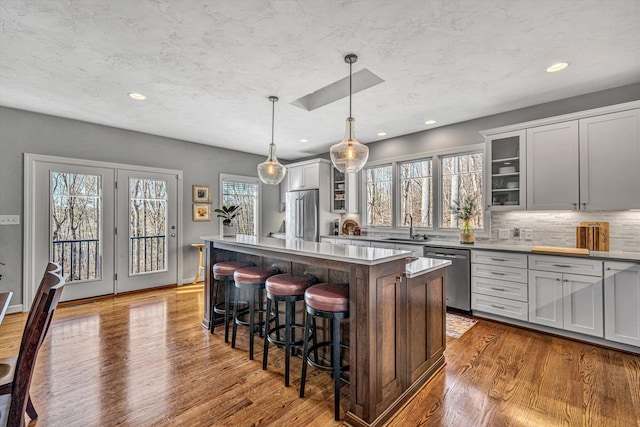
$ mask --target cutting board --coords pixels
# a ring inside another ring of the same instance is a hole
[[[584,248],[597,251],[609,251],[609,222],[581,222],[576,229],[576,248]]]
[[[589,256],[589,249],[583,248],[566,248],[562,247],[542,246],[535,246],[531,250],[532,253],[555,254],[574,255]]]

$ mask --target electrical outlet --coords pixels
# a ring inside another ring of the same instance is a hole
[[[514,228],[513,231],[513,238],[516,239],[521,239],[522,237],[521,230],[518,228]]]
[[[0,225],[19,225],[20,223],[20,216],[18,215],[0,215]]]
[[[509,237],[509,230],[507,229],[498,229],[498,235],[499,239],[508,239]]]
[[[525,230],[524,231],[524,236],[525,240],[533,240],[533,230],[529,229]]]

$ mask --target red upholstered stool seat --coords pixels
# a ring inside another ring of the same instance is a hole
[[[249,285],[255,284],[257,285],[265,283],[266,279],[273,275],[277,273],[277,270],[273,268],[266,268],[255,266],[251,267],[245,267],[237,269],[234,274],[234,279],[236,283],[236,286],[240,284]]]
[[[220,276],[230,276],[234,275],[235,271],[240,268],[252,266],[253,264],[247,262],[237,261],[225,261],[214,264],[213,269],[213,274]]]
[[[214,282],[210,298],[211,303],[210,310],[211,315],[210,330],[213,335],[218,315],[224,316],[224,326],[225,330],[224,339],[225,343],[229,341],[229,318],[232,313],[234,297],[233,275],[238,268],[252,266],[253,264],[249,262],[237,261],[222,261],[215,264],[212,269]],[[219,301],[219,286],[222,281],[224,288],[224,301]]]
[[[308,288],[305,293],[305,303],[310,307],[317,310],[332,312],[344,312],[349,311],[349,291],[347,286],[333,284],[321,283]]]
[[[269,277],[266,281],[266,288],[267,292],[274,295],[285,296],[303,295],[306,289],[314,282],[314,278],[312,276],[304,275],[279,274]]]

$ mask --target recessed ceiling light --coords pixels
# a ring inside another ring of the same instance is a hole
[[[379,136],[385,136],[387,135],[386,132],[380,132],[376,134]]]
[[[303,143],[306,143],[310,141],[307,139],[300,139],[299,141]]]
[[[137,100],[145,100],[146,98],[146,96],[140,93],[134,92],[128,92],[127,96],[128,95],[131,98]]]
[[[559,62],[561,63],[557,63],[550,66],[545,70],[550,73],[551,73],[563,70],[569,66],[571,64],[567,62]]]
[[[436,123],[436,121],[434,120],[429,120],[424,122],[426,123],[424,124],[431,125]]]

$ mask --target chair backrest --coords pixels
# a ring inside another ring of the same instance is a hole
[[[55,309],[59,301],[65,282],[64,278],[59,274],[61,269],[56,263],[49,263],[31,308],[23,334],[20,349],[16,363],[15,372],[11,394],[11,400],[8,425],[23,426],[30,385],[35,365],[37,354],[46,334]]]

